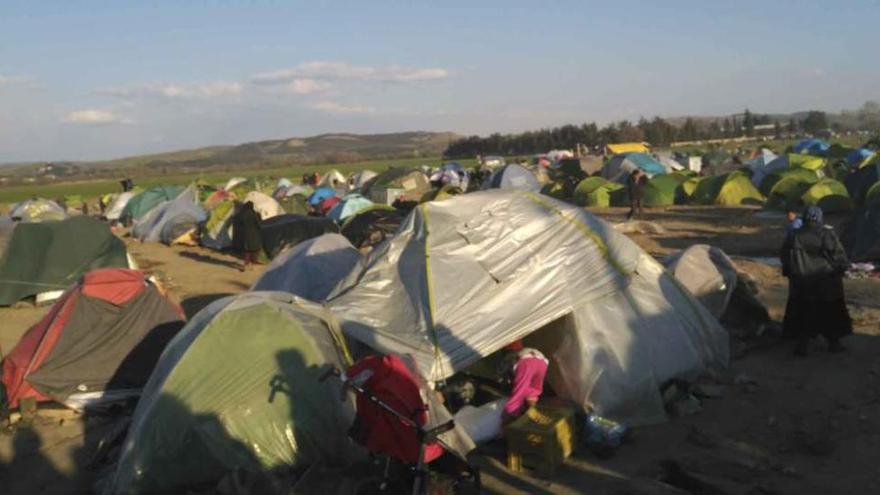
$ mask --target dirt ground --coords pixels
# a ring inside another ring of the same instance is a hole
[[[773,337],[745,339],[733,335],[733,357],[728,371],[713,381],[721,385],[722,397],[703,400],[702,411],[659,425],[634,429],[631,440],[619,448],[611,459],[602,459],[580,448],[550,481],[505,469],[503,445],[489,445],[480,457],[486,493],[692,494],[871,494],[880,491],[880,475],[875,462],[880,443],[880,334],[880,279],[846,280],[849,307],[856,325],[856,334],[848,339],[848,352],[828,355],[818,341],[807,358],[793,358],[790,343]],[[767,306],[773,319],[781,319],[788,287],[778,268],[751,258],[775,256],[783,236],[782,219],[747,208],[675,208],[646,212],[643,219],[661,227],[662,233],[628,234],[652,255],[661,256],[699,242],[721,246],[757,284],[759,300]],[[48,410],[31,426],[0,436],[0,494],[55,494],[88,493],[99,474],[92,463],[98,439],[116,426],[114,422],[100,417],[82,417]],[[200,248],[127,243],[141,268],[155,274],[191,316],[215,298],[248,290],[262,269],[240,274],[232,257]],[[9,350],[24,331],[41,317],[47,308],[0,308],[0,348]],[[612,209],[597,212],[611,221],[622,221],[624,210]],[[661,478],[688,489],[677,489],[658,482]]]

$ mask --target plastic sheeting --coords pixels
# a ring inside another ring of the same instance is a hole
[[[639,169],[646,173],[650,177],[660,174],[666,173],[666,168],[648,155],[643,153],[627,153],[613,156],[603,167],[601,172],[601,176],[610,181],[626,184],[632,171]]]
[[[110,221],[119,220],[126,205],[137,193],[131,191],[120,193],[119,195],[105,214],[105,218]]]
[[[338,234],[330,233],[303,242],[279,255],[269,264],[261,277],[256,281],[251,290],[270,290],[287,292],[312,301],[322,301],[327,297],[340,281],[344,279],[361,260],[361,255],[346,238]]]
[[[203,208],[198,204],[198,191],[194,186],[190,186],[175,199],[161,204],[153,209],[136,224],[132,232],[133,236],[141,241],[170,243],[188,230],[196,228],[199,223],[203,222],[207,219],[207,215]]]
[[[249,472],[307,465],[322,457],[339,461],[357,451],[345,435],[354,416],[351,402],[340,402],[338,383],[318,381],[329,363],[344,369],[348,360],[330,314],[322,307],[279,292],[251,292],[218,300],[199,312],[180,332],[164,351],[136,407],[115,473],[111,477],[104,493],[162,493],[197,483],[215,481],[235,467]]]
[[[703,304],[719,320],[726,310],[737,283],[737,272],[734,262],[719,248],[701,244],[692,246],[667,257],[663,262],[669,272]]]
[[[728,336],[715,318],[636,244],[581,208],[536,194],[513,190],[491,190],[423,204],[411,213],[395,236],[372,251],[362,271],[353,271],[329,301],[346,334],[377,350],[412,355],[429,380],[442,380],[519,338],[533,334],[538,341],[530,343],[552,359],[549,381],[555,392],[601,414],[640,424],[666,419],[659,391],[662,384],[673,377],[690,378],[709,367],[726,366],[728,359]]]

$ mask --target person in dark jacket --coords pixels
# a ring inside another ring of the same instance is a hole
[[[785,336],[797,339],[795,355],[806,355],[810,338],[821,335],[827,340],[829,352],[839,352],[845,349],[839,341],[852,332],[852,323],[846,306],[843,282],[843,277],[849,262],[833,228],[824,224],[822,209],[813,205],[804,211],[803,225],[785,238],[780,255],[784,277],[788,277],[790,287],[783,327]]]
[[[244,203],[234,217],[233,228],[233,246],[242,254],[243,264],[240,271],[250,270],[256,261],[258,253],[262,250],[262,240],[260,232],[261,218],[255,210],[252,202],[249,201]]]
[[[628,190],[631,208],[627,216],[627,220],[631,220],[635,215],[641,215],[642,211],[642,199],[643,201],[645,187],[647,183],[647,176],[641,169],[637,169],[631,173],[628,184]]]

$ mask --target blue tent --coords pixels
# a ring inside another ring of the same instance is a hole
[[[352,193],[345,196],[328,212],[326,216],[340,224],[344,223],[347,219],[363,210],[372,207],[374,203],[360,194],[356,193]]]
[[[813,139],[805,139],[793,145],[793,149],[794,153],[803,154],[807,154],[819,156],[824,156],[831,146],[826,142],[820,139],[811,138]]]
[[[334,189],[326,187],[320,187],[313,192],[307,199],[308,204],[314,207],[316,207],[322,202],[326,199],[332,197],[336,196],[336,192]]]
[[[517,164],[508,164],[494,171],[488,179],[482,185],[482,189],[498,188],[499,189],[516,189],[535,192],[541,191],[541,185],[537,178],[529,169]]]
[[[851,167],[859,167],[863,163],[869,158],[873,156],[875,152],[869,149],[864,148],[861,148],[850,151],[847,155],[846,158],[847,165]]]

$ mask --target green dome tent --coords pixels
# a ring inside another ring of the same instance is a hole
[[[184,190],[184,186],[172,185],[163,185],[154,187],[142,192],[130,199],[124,208],[120,216],[120,220],[124,222],[128,220],[139,220],[151,210],[163,202],[173,200]]]
[[[115,473],[110,479],[107,493],[164,493],[197,483],[214,482],[236,467],[248,472],[304,466],[324,457],[341,460],[354,450],[345,436],[354,414],[350,402],[340,402],[338,387],[318,380],[330,364],[344,369],[351,362],[345,342],[331,314],[320,306],[281,292],[250,292],[216,301],[195,315],[163,352],[135,410]]]
[[[682,184],[689,179],[685,176],[677,173],[656,176],[650,179],[646,185],[644,194],[643,205],[647,207],[651,207],[670,206],[676,204],[682,204],[684,201],[684,194],[681,188]]]
[[[200,238],[201,245],[212,249],[220,250],[231,246],[232,240],[232,228],[231,223],[233,215],[235,212],[235,203],[231,200],[223,200],[212,208],[208,215],[208,219],[202,227]]]
[[[601,177],[596,176],[589,177],[581,181],[574,190],[574,203],[581,206],[596,207],[607,207],[611,206],[612,200],[611,196],[613,192],[623,189],[625,187],[615,182],[609,181]]]
[[[803,169],[792,169],[775,177],[771,188],[767,195],[767,206],[771,208],[781,209],[796,210],[802,206],[802,197],[812,185],[818,181],[818,177],[811,171]]]
[[[686,204],[691,202],[696,191],[698,185],[704,178],[697,176],[688,178],[681,184],[681,189],[683,202]]]
[[[853,205],[846,188],[841,182],[828,178],[820,180],[811,186],[801,197],[801,202],[807,206],[819,206],[824,212],[829,213],[848,211],[852,209]]]
[[[734,172],[724,175],[704,178],[698,182],[694,191],[693,199],[696,204],[733,206],[755,204],[761,204],[764,200],[763,195],[756,189],[747,175],[741,172]]]
[[[785,178],[804,182],[815,183],[820,177],[818,173],[810,169],[796,168],[785,168],[777,171],[765,177],[761,183],[760,189],[762,194],[766,196],[770,196],[777,183]]]

